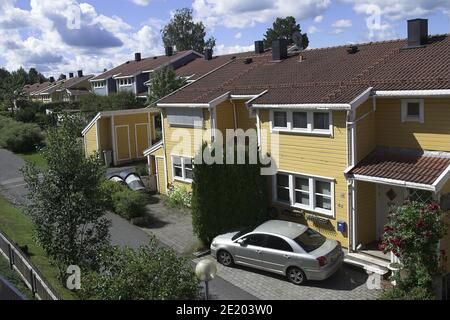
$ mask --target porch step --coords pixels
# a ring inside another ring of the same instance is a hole
[[[344,258],[344,263],[356,266],[362,268],[368,272],[373,273],[384,276],[390,271],[387,267],[389,264],[389,262],[366,255],[357,253],[347,253]]]

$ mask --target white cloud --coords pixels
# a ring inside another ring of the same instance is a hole
[[[150,0],[133,0],[131,1],[137,5],[141,6],[145,6],[150,5],[148,4],[152,1]]]
[[[234,37],[234,38],[238,39],[242,38],[242,34],[243,33],[239,32],[235,34]]]
[[[193,0],[193,6],[196,18],[204,22],[210,27],[218,25],[234,28],[243,28],[253,26],[258,23],[264,23],[271,22],[277,17],[295,16],[300,21],[307,18],[313,18],[323,13],[331,5],[331,0],[261,0],[257,1],[251,0]]]
[[[322,16],[324,15],[318,15],[320,16],[316,16],[314,19],[315,24],[316,23],[320,23],[322,22],[324,17]]]
[[[85,74],[102,72],[104,68],[109,69],[128,60],[133,59],[133,52],[141,52],[145,57],[163,53],[159,30],[153,25],[143,24],[138,31],[116,16],[106,16],[98,13],[93,5],[85,3],[78,4],[76,0],[30,0],[30,10],[24,10],[14,7],[16,0],[1,0],[0,7],[0,58],[6,61],[6,68],[11,69],[16,69],[21,66],[25,68],[35,67],[49,76],[72,72],[83,68]],[[68,28],[71,14],[70,8],[80,12],[79,30]]]
[[[307,30],[307,33],[310,34],[314,34],[320,31],[319,30],[316,26],[309,26]]]
[[[342,19],[335,21],[332,25],[332,27],[337,28],[348,28],[352,26],[352,21],[347,19]]]
[[[230,46],[225,46],[224,44],[220,44],[215,47],[214,52],[215,55],[231,54],[233,53],[246,52],[253,51],[254,49],[254,45],[242,46],[238,45]]]

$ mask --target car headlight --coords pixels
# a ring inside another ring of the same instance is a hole
[[[217,246],[217,242],[215,241],[213,241],[211,245],[212,247],[216,247]]]

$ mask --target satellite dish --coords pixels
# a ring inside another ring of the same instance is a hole
[[[296,50],[300,50],[299,51],[303,50],[303,36],[300,32],[296,32],[292,35],[292,39],[294,44],[296,48]]]

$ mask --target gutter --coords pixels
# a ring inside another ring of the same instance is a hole
[[[380,90],[374,91],[373,95],[379,97],[393,97],[397,98],[408,97],[450,97],[450,89],[439,89],[435,90],[396,90],[388,91]]]

